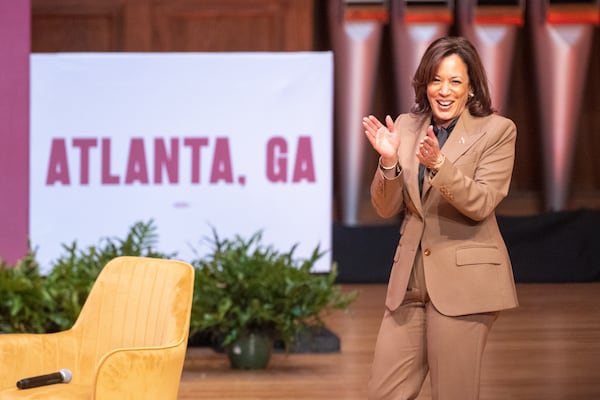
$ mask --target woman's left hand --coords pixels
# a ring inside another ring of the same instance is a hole
[[[439,167],[439,165],[443,159],[443,156],[440,151],[439,143],[435,135],[433,130],[433,126],[429,125],[427,132],[427,135],[420,141],[418,149],[416,155],[420,163],[424,164],[427,168],[432,169]]]

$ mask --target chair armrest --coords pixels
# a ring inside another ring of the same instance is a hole
[[[0,334],[0,364],[2,368],[2,374],[0,374],[0,389],[15,387],[17,380],[28,377],[56,372],[63,368],[74,368],[75,352],[76,346],[72,345],[74,339],[69,331],[49,334]]]
[[[118,349],[109,353],[102,358],[98,366],[94,390],[96,400],[108,400],[121,398],[147,400],[176,400],[187,347],[185,340],[176,345],[160,347]]]

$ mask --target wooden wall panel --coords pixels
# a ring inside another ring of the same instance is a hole
[[[118,51],[123,49],[123,8],[120,1],[101,1],[93,2],[87,1],[81,2],[62,0],[48,1],[32,0],[32,18],[31,22],[32,36],[32,52],[55,52],[60,51],[67,52],[90,51]]]
[[[32,0],[32,52],[82,51],[310,51],[313,47],[313,0],[87,0],[83,1],[67,0]]]
[[[311,50],[312,46],[311,8],[306,6],[307,2],[293,2],[266,0],[229,0],[231,1],[197,2],[179,2],[168,1],[154,7],[152,13],[154,33],[154,49],[164,51],[268,51]]]

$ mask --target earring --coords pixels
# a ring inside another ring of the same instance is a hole
[[[470,97],[468,98],[473,98],[474,97],[474,93],[472,92],[470,92],[468,96]]]

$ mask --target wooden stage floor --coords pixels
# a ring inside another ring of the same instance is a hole
[[[600,283],[582,283],[578,284],[521,284],[517,286],[521,307],[501,313],[491,332],[485,354],[482,377],[481,400],[589,400],[600,399]],[[360,290],[360,295],[349,313],[337,312],[327,317],[327,327],[341,337],[341,352],[329,354],[274,354],[269,367],[262,371],[238,371],[230,369],[226,357],[207,348],[189,348],[187,354],[179,394],[180,400],[203,399],[287,399],[336,399],[345,400],[366,399],[366,388],[375,340],[383,308],[385,285],[381,284],[344,285],[344,290]],[[431,399],[428,379],[418,399],[422,400]]]

